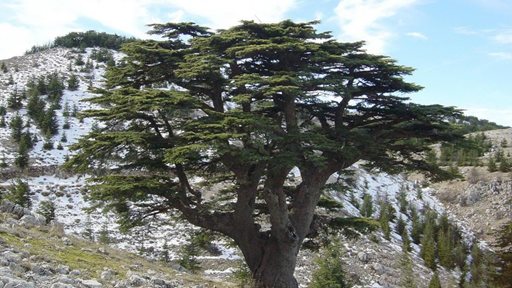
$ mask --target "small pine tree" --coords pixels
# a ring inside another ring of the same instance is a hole
[[[407,209],[408,203],[406,198],[407,194],[406,193],[405,188],[402,187],[400,190],[399,194],[398,192],[397,198],[399,205],[399,211],[404,214],[406,214],[407,213]]]
[[[421,240],[421,247],[420,254],[424,261],[426,266],[433,270],[436,268],[436,249],[434,237],[434,231],[435,227],[433,225],[430,221],[426,221],[426,224],[423,232],[423,236]]]
[[[20,179],[16,179],[12,184],[8,191],[7,195],[4,198],[14,203],[26,208],[30,208],[32,204],[30,195],[31,193],[30,188],[27,182],[25,182]]]
[[[0,70],[1,69],[3,73],[7,73],[8,71],[7,64],[6,66],[5,62],[2,62],[0,66]]]
[[[441,288],[441,283],[437,271],[435,271],[429,283],[429,284],[428,288]]]
[[[504,157],[501,161],[499,165],[498,170],[501,172],[510,172],[511,168],[510,166],[511,166],[509,161],[508,159]]]
[[[439,262],[442,266],[450,269],[454,267],[453,251],[451,229],[446,230],[440,229],[438,235],[438,239],[437,243],[438,251]]]
[[[360,212],[363,217],[372,217],[374,211],[373,210],[373,205],[372,196],[369,194],[364,194],[363,199],[363,203],[360,208]]]
[[[72,91],[76,91],[78,89],[79,85],[79,81],[78,77],[74,74],[71,74],[71,75],[67,81],[68,90]]]
[[[423,232],[423,225],[416,210],[417,209],[411,208],[412,228],[411,233],[411,237],[413,241],[415,244],[419,244],[421,239],[421,236]]]
[[[415,282],[415,279],[413,267],[413,263],[409,253],[403,251],[399,261],[401,274],[400,281],[400,287],[405,288],[417,288],[417,286]]]
[[[489,158],[487,166],[489,172],[496,172],[497,170],[496,162],[495,162],[494,158]]]
[[[508,145],[507,139],[503,138],[500,144],[501,147],[506,148]]]
[[[390,225],[389,223],[391,219],[390,206],[388,202],[382,201],[380,205],[380,211],[379,220],[384,236],[385,239],[389,240],[391,231]]]
[[[111,243],[110,233],[108,229],[107,222],[103,223],[102,228],[99,232],[98,239],[99,242],[103,244],[107,244]]]
[[[408,233],[407,229],[404,229],[401,235],[402,241],[402,251],[406,252],[410,252],[412,250],[411,245],[411,241],[409,236]]]
[[[195,273],[196,272],[201,268],[199,262],[196,258],[199,254],[199,247],[193,243],[190,243],[181,247],[179,254],[180,254],[180,258],[178,262],[181,266],[190,271]]]
[[[398,235],[402,235],[404,231],[405,229],[406,231],[406,224],[404,220],[403,220],[401,216],[400,216],[396,224],[395,230]]]
[[[309,287],[314,288],[321,288],[326,287],[339,288],[350,287],[346,279],[345,273],[343,268],[343,264],[341,259],[342,255],[342,251],[341,244],[337,241],[333,241],[325,248],[320,257],[316,259],[317,269],[313,273],[312,280]]]
[[[48,109],[48,110],[44,115],[42,122],[40,126],[42,133],[48,137],[57,134],[58,130],[58,124],[55,111],[51,109]]]
[[[56,208],[54,202],[50,201],[42,201],[39,206],[38,213],[45,217],[47,225],[48,224],[55,219],[55,212]]]
[[[11,130],[11,138],[17,143],[21,140],[23,124],[23,121],[20,115],[18,114],[16,114],[11,120],[9,124],[9,126]]]
[[[66,143],[64,142],[68,142],[67,141],[66,133],[63,133],[61,138],[60,141],[61,142]]]
[[[7,100],[7,107],[14,110],[18,110],[22,108],[23,106],[22,99],[16,90],[15,91],[11,93]]]

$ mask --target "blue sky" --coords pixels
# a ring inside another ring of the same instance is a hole
[[[318,30],[331,31],[336,38],[342,41],[366,40],[368,52],[388,55],[396,59],[400,64],[416,68],[415,74],[407,79],[425,87],[423,91],[410,96],[414,102],[429,104],[437,103],[465,109],[467,114],[491,120],[503,125],[512,126],[512,82],[510,68],[512,64],[512,1],[508,0],[318,0],[314,1],[298,0],[219,0],[215,1],[197,0],[27,0],[0,0],[0,34],[2,41],[0,48],[0,60],[21,54],[35,44],[44,44],[56,37],[72,31],[97,30],[145,38],[146,24],[173,21],[191,21],[215,28],[225,28],[236,24],[243,19],[265,22],[273,22],[285,19],[298,21],[321,20]]]

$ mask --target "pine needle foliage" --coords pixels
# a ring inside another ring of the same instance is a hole
[[[87,100],[102,108],[85,111],[82,116],[93,117],[103,125],[73,146],[77,153],[66,164],[75,171],[95,175],[90,181],[90,197],[123,215],[125,224],[139,223],[148,216],[176,210],[192,224],[221,233],[235,240],[258,281],[267,285],[294,286],[294,260],[302,243],[311,230],[317,204],[330,175],[346,169],[359,160],[366,160],[367,167],[378,167],[383,171],[393,173],[409,170],[422,171],[437,179],[451,176],[420,157],[432,143],[461,139],[446,119],[461,114],[455,108],[410,103],[405,95],[420,90],[420,86],[402,80],[414,69],[399,65],[389,57],[365,53],[362,42],[340,43],[328,33],[317,32],[315,22],[297,23],[288,20],[270,24],[244,21],[238,26],[214,32],[193,23],[153,24],[150,33],[161,36],[164,40],[143,40],[126,43],[122,49],[126,56],[119,64],[108,68],[106,74],[107,89],[96,89],[97,96]],[[288,176],[295,166],[300,171],[302,183],[289,187],[285,185]],[[221,183],[222,191],[204,196]]]
[[[341,259],[342,255],[342,248],[339,241],[333,241],[321,252],[321,256],[316,259],[317,269],[313,273],[312,280],[309,286],[311,288],[324,288],[322,287],[341,288],[349,287],[343,267],[343,263]]]

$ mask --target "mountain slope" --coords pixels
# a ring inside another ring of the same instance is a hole
[[[88,48],[84,50],[61,48],[54,48],[32,54],[7,60],[8,72],[0,74],[0,106],[7,106],[9,97],[15,92],[21,93],[32,77],[39,78],[56,71],[65,82],[75,73],[81,81],[76,91],[64,90],[61,101],[61,108],[55,109],[58,132],[49,138],[33,123],[25,130],[39,139],[29,153],[30,168],[22,170],[13,167],[17,152],[17,144],[12,140],[10,127],[0,128],[0,152],[7,166],[0,170],[0,188],[7,192],[13,185],[13,179],[19,177],[28,183],[31,189],[32,211],[37,211],[42,201],[52,200],[56,207],[56,219],[68,234],[98,241],[107,238],[110,246],[141,254],[151,259],[160,259],[164,257],[176,265],[182,257],[183,248],[197,235],[198,229],[180,220],[178,215],[173,214],[155,217],[142,226],[127,233],[119,231],[115,215],[105,214],[98,210],[85,211],[94,204],[86,199],[86,176],[69,175],[59,168],[70,152],[69,145],[95,127],[94,121],[73,116],[66,116],[66,107],[79,112],[87,108],[88,104],[79,100],[93,96],[87,89],[91,87],[101,87],[106,64],[91,58],[100,48]],[[375,232],[362,233],[356,228],[346,228],[330,237],[340,237],[344,243],[346,270],[356,287],[397,287],[404,272],[399,260],[402,254],[402,237],[397,231],[398,219],[402,219],[409,234],[413,231],[414,209],[422,220],[426,219],[429,211],[434,211],[439,215],[445,213],[461,234],[467,251],[476,237],[468,227],[476,227],[463,221],[468,214],[452,213],[451,203],[446,201],[447,209],[435,196],[442,192],[419,186],[419,182],[408,181],[404,175],[392,176],[376,171],[368,172],[355,164],[351,174],[331,178],[332,187],[327,194],[341,206],[331,211],[322,211],[344,217],[362,217],[360,209],[364,204],[365,195],[369,195],[374,209],[369,217],[378,221],[381,213],[379,206],[386,202],[393,209],[392,220],[387,222],[389,226],[389,237],[378,226]],[[240,260],[240,253],[229,245],[229,240],[210,234],[206,240],[212,243],[196,257],[201,263],[201,273],[210,277],[225,279],[231,275]],[[420,245],[412,243],[413,273],[420,288],[426,286],[433,273],[421,257]],[[318,253],[314,251],[303,251],[300,255],[300,262],[296,272],[302,287],[307,285],[315,268],[314,259]],[[54,255],[61,245],[42,244],[45,248],[43,255],[22,249],[25,245],[15,245],[23,242],[11,229],[0,233],[8,246],[37,256]],[[449,269],[439,268],[440,276],[444,285],[458,282],[462,274],[460,268]],[[27,99],[22,99],[23,106],[20,110],[8,109],[5,118],[7,124],[17,115],[21,116],[24,123],[33,122],[27,114]],[[76,239],[76,247],[102,247]],[[43,233],[27,231],[28,236],[37,239],[48,237]],[[123,56],[118,52],[108,50],[118,62]],[[48,142],[53,143],[53,149],[46,149],[42,146]],[[406,208],[402,208],[401,197],[403,191]],[[104,259],[106,267],[115,264]],[[140,258],[131,258],[126,261],[138,262]],[[69,129],[63,129],[64,123],[69,123]],[[41,99],[48,100],[48,96],[42,94]],[[51,109],[48,101],[44,109]],[[63,149],[56,149],[60,143]],[[62,141],[64,134],[67,139]]]

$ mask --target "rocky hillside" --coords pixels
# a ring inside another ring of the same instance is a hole
[[[59,223],[45,224],[45,218],[22,207],[8,202],[3,202],[0,207],[0,287],[50,287],[54,288],[77,287],[189,287],[203,288],[210,287],[234,287],[233,284],[225,281],[221,282],[183,272],[163,263],[156,261],[152,261],[137,255],[69,235],[64,234],[63,226]]]
[[[509,162],[511,158],[512,148],[512,128],[485,131],[484,134],[492,145],[490,149],[480,159],[481,166],[461,166],[459,169],[464,178],[458,180],[434,184],[434,194],[440,199],[450,212],[454,214],[458,219],[462,219],[475,232],[479,239],[484,240],[492,245],[495,241],[496,233],[502,225],[512,221],[512,172],[508,171],[490,171],[488,166],[489,160],[494,160],[498,154],[503,155],[504,161]]]
[[[102,51],[114,62],[122,59],[123,55],[113,50],[53,48],[29,55],[5,60],[6,72],[0,72],[0,106],[5,107],[3,118],[6,125],[0,128],[0,188],[4,196],[16,186],[15,178],[29,185],[31,210],[24,210],[5,203],[0,225],[1,250],[0,255],[0,282],[40,287],[229,287],[233,272],[239,269],[241,256],[228,239],[202,232],[179,219],[179,215],[158,216],[128,232],[119,230],[115,216],[89,207],[94,205],[87,200],[86,176],[69,175],[59,167],[70,154],[69,146],[96,126],[93,120],[79,118],[79,112],[87,108],[86,103],[79,100],[92,96],[88,89],[103,86],[103,75],[107,62],[97,55]],[[343,217],[368,217],[373,228],[351,226],[332,233],[333,237],[342,239],[347,276],[356,287],[399,287],[406,273],[403,262],[403,229],[412,236],[417,221],[424,222],[435,214],[434,222],[441,224],[442,215],[449,219],[450,229],[457,232],[457,240],[463,255],[460,265],[438,266],[438,272],[444,287],[452,287],[467,275],[462,270],[467,269],[469,250],[478,235],[489,241],[494,228],[511,217],[510,205],[502,199],[511,199],[510,177],[505,173],[478,173],[480,180],[443,183],[433,189],[421,186],[419,182],[407,180],[406,175],[392,176],[375,171],[369,172],[356,165],[349,174],[331,178],[332,188],[328,194],[338,205],[324,211]],[[49,94],[38,95],[45,103],[42,109],[47,113],[54,110],[56,131],[47,134],[30,114],[30,80],[48,79],[50,73],[56,73],[64,84],[75,75],[79,81],[76,89],[64,89],[57,105],[53,105]],[[427,287],[434,273],[422,257],[422,244],[418,239],[410,244],[411,273],[418,287]],[[13,138],[12,122],[18,115],[23,123],[21,131],[36,140],[28,152],[28,165],[19,168],[20,142]],[[302,250],[296,274],[302,287],[308,287],[318,250]],[[35,213],[45,201],[50,201],[55,207],[55,219],[53,225],[43,225],[41,218]],[[182,260],[188,257],[199,264],[197,274],[193,274],[190,263]],[[462,173],[468,177],[471,168],[461,167]],[[14,100],[21,103],[18,108],[12,105]],[[199,246],[195,252],[191,244]]]

